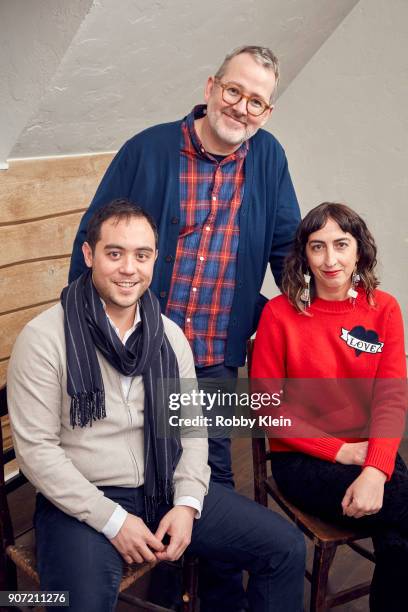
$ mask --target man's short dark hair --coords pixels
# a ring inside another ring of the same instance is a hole
[[[96,244],[100,239],[101,227],[104,222],[114,217],[118,222],[124,219],[128,221],[133,217],[146,219],[146,220],[154,232],[156,250],[158,247],[158,232],[156,224],[152,216],[141,207],[127,199],[116,199],[99,209],[92,215],[87,228],[86,241],[94,253]]]

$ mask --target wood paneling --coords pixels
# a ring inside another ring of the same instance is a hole
[[[106,169],[114,154],[102,154],[100,155],[10,162],[9,170],[0,173],[0,225],[4,223],[14,223],[30,219],[74,211],[83,210],[87,208]]]
[[[0,363],[0,387],[4,385],[6,382],[6,376],[7,372],[8,360],[1,362]]]
[[[67,284],[68,273],[70,258],[66,257],[47,261],[33,262],[12,266],[1,270],[0,279],[0,315],[12,310],[22,309],[48,301],[57,300],[63,287]]]
[[[9,418],[10,417],[6,416],[1,419],[2,434],[3,440],[3,450],[6,450],[12,447],[13,445],[12,437],[10,428],[9,419]]]
[[[8,170],[0,173],[0,375],[0,385],[5,385],[7,368],[12,347],[17,336],[26,323],[59,300],[61,290],[67,283],[70,255],[74,238],[82,215],[88,206],[105,171],[114,154],[99,155],[11,162]],[[2,424],[5,448],[11,446],[12,442],[8,419],[3,419]]]
[[[0,251],[0,266],[34,259],[71,254],[73,242],[83,213],[75,213],[56,217],[14,225],[0,227],[0,243],[2,247]]]
[[[32,319],[46,309],[47,309],[57,302],[53,301],[39,306],[38,306],[22,310],[5,315],[0,316],[0,359],[4,359],[10,356],[13,344],[17,336],[25,325]]]

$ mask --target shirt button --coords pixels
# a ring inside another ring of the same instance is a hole
[[[188,317],[186,320],[187,323],[190,323],[191,321],[190,317],[189,319]]]
[[[172,255],[168,255],[165,257],[165,261],[168,262],[169,262],[173,261],[173,257]]]
[[[179,223],[179,219],[177,217],[173,217],[171,220],[172,225],[173,224],[177,224]]]
[[[206,226],[205,230],[206,228],[206,231],[210,231],[211,227],[210,229],[210,226]]]
[[[162,298],[166,297],[167,293],[166,291],[160,291],[160,297]]]
[[[200,261],[204,261],[204,257],[202,256],[200,256],[199,259]]]
[[[212,196],[212,198],[214,201],[218,199],[217,198],[216,196]]]
[[[193,292],[196,292],[197,290],[196,286],[195,288],[194,286],[192,289]]]

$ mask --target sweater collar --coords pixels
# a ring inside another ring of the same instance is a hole
[[[363,307],[368,305],[365,291],[359,287],[357,299],[355,300],[348,298],[344,300],[327,300],[322,298],[316,297],[313,301],[310,307],[310,312],[314,311],[332,313],[343,313],[352,312],[358,307]]]

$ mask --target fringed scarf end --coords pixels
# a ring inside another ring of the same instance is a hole
[[[158,508],[161,504],[172,505],[174,493],[173,482],[167,478],[166,480],[160,480],[158,484],[159,491],[157,495],[145,495],[145,504],[146,522],[151,523],[155,520]],[[146,486],[145,489],[146,492]]]
[[[88,425],[92,426],[93,421],[102,419],[106,417],[105,396],[103,391],[98,390],[90,392],[76,394],[71,398],[70,417],[70,423],[73,429],[77,426],[82,428]]]

